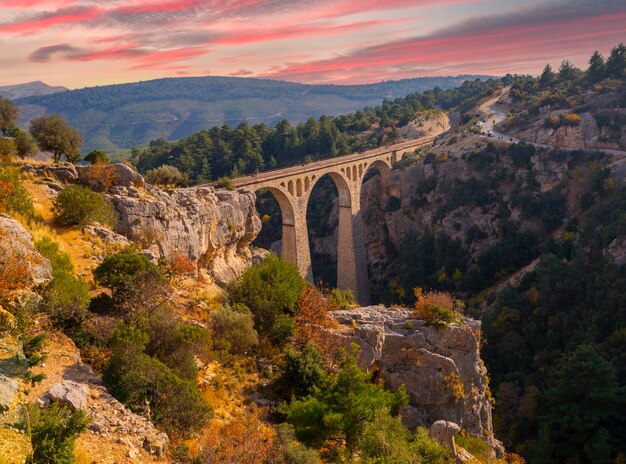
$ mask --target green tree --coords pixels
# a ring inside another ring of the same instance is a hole
[[[13,167],[0,167],[0,212],[8,211],[12,212],[16,212],[26,216],[34,216],[34,205],[33,200],[30,194],[23,184],[21,172],[19,168]]]
[[[280,381],[291,393],[301,397],[313,393],[314,389],[322,386],[326,380],[327,374],[322,356],[316,346],[309,342],[300,352],[290,347],[285,352],[285,366]]]
[[[606,77],[606,64],[604,59],[602,55],[596,50],[589,60],[589,67],[587,71],[587,74],[590,80],[595,83],[600,81]]]
[[[570,82],[576,79],[580,74],[580,70],[573,66],[569,60],[563,60],[559,68],[558,77],[559,81],[564,82]]]
[[[19,109],[9,100],[0,96],[0,129],[3,135],[7,135],[8,131],[9,131],[15,127],[17,119],[19,115]]]
[[[160,185],[172,185],[176,186],[185,185],[188,180],[187,176],[174,166],[167,165],[163,165],[151,170],[146,173],[146,180],[150,183]]]
[[[76,162],[80,160],[80,149],[83,143],[82,135],[67,123],[59,114],[53,114],[49,116],[44,116],[32,120],[29,131],[42,151],[50,151],[53,155],[53,161],[58,162],[64,154],[68,162]]]
[[[53,212],[55,221],[60,225],[69,227],[74,226],[84,227],[94,222],[98,222],[104,225],[111,226],[115,223],[115,214],[111,205],[106,202],[102,196],[86,187],[75,185],[71,185],[66,187],[58,194],[53,203]]]
[[[30,134],[18,129],[14,131],[14,139],[16,146],[18,156],[24,158],[30,155],[34,155],[38,153],[38,149],[37,145],[34,140]]]
[[[452,462],[449,450],[440,444],[428,438],[426,429],[420,427],[414,436],[403,424],[400,417],[392,417],[387,409],[379,409],[375,414],[373,420],[365,425],[359,439],[358,447],[360,456],[357,462],[365,464],[447,464]]]
[[[30,427],[30,431],[33,453],[28,462],[39,464],[70,464],[74,462],[74,443],[79,434],[86,430],[90,421],[83,411],[72,411],[68,408],[60,406],[55,402],[49,407],[43,410],[34,404],[29,405],[26,412],[27,418],[26,422]]]
[[[556,81],[556,77],[557,77],[552,68],[550,64],[547,64],[544,69],[540,77],[539,81],[541,86],[545,88],[550,86]]]
[[[626,438],[622,433],[626,428],[626,422],[622,413],[626,405],[624,388],[619,388],[612,365],[601,357],[591,345],[581,345],[572,353],[565,356],[556,372],[552,377],[544,395],[545,413],[540,419],[540,439],[537,451],[538,460],[548,462],[613,462],[615,451],[626,447]]]
[[[377,411],[385,408],[395,414],[399,408],[407,403],[408,398],[403,386],[396,392],[389,392],[382,386],[371,382],[371,375],[357,365],[358,346],[353,345],[340,364],[338,373],[330,376],[325,384],[303,399],[293,399],[288,403],[283,403],[279,408],[286,416],[288,422],[294,425],[297,437],[306,444],[334,447],[338,444],[344,445],[350,456],[356,448],[359,436],[366,424],[374,420]],[[336,448],[337,453],[342,450]]]
[[[612,49],[606,64],[606,68],[608,76],[618,79],[622,79],[626,78],[626,46],[622,43]]]
[[[295,266],[280,259],[274,255],[270,255],[261,263],[246,270],[238,280],[229,287],[230,298],[235,303],[243,303],[255,314],[255,328],[262,337],[267,337],[275,343],[280,344],[284,343],[291,334],[293,327],[292,317],[297,310],[297,301],[301,290],[305,283]]]
[[[90,163],[91,165],[103,163],[109,163],[110,161],[108,156],[105,151],[99,150],[93,150],[84,157],[84,160]]]

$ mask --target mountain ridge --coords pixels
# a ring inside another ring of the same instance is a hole
[[[41,96],[70,90],[62,86],[51,86],[39,80],[24,83],[0,86],[0,96],[11,100],[15,100],[21,98],[26,98],[32,96]]]
[[[146,144],[155,138],[179,139],[203,128],[225,124],[235,125],[243,121],[272,124],[284,118],[296,123],[324,115],[336,115],[354,111],[380,103],[387,98],[393,98],[438,87],[445,89],[455,87],[467,80],[488,78],[482,74],[438,77],[423,77],[358,85],[315,85],[265,79],[215,76],[176,78],[165,78],[140,82],[83,88],[50,95],[25,97],[15,101],[21,111],[20,125],[25,128],[31,119],[45,114],[59,113],[83,134],[85,141],[84,151],[102,149],[111,151]]]

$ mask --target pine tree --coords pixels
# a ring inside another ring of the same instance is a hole
[[[604,59],[602,55],[596,50],[589,60],[589,67],[587,71],[587,75],[592,82],[598,82],[606,77],[606,64]]]
[[[540,77],[540,85],[545,88],[550,86],[554,83],[556,79],[556,75],[553,70],[550,64],[547,64],[544,69]]]
[[[620,79],[626,78],[626,46],[622,43],[612,49],[609,57],[606,64],[607,72],[608,76],[613,78]]]

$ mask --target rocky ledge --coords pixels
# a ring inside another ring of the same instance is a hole
[[[500,442],[496,440],[493,433],[491,396],[488,387],[487,371],[480,356],[481,323],[469,318],[463,318],[460,324],[453,324],[444,328],[429,327],[423,320],[415,319],[409,310],[397,310],[376,306],[371,306],[332,313],[342,327],[332,331],[332,336],[344,343],[356,342],[361,348],[360,363],[390,388],[394,390],[404,385],[409,396],[409,404],[400,411],[406,426],[415,427],[419,425],[427,427],[440,420],[450,421],[458,424],[468,434],[481,438],[489,444],[497,455],[502,455],[504,451]]]

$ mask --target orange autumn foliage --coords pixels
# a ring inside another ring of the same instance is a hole
[[[34,257],[28,257],[15,254],[10,247],[6,246],[10,243],[11,238],[6,231],[0,229],[0,301],[9,299],[16,292],[25,289],[30,282],[29,273],[30,275],[30,264],[37,264]]]
[[[278,462],[275,456],[274,443],[274,433],[272,428],[262,421],[262,410],[255,409],[242,417],[238,417],[219,429],[209,433],[200,445],[200,462],[208,464],[263,464],[269,462]]]

